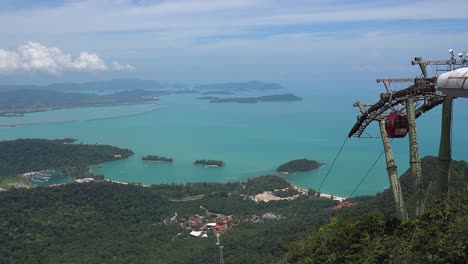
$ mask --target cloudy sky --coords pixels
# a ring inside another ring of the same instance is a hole
[[[394,76],[400,77],[417,75],[418,71],[409,64],[414,55],[429,58],[448,58],[448,49],[453,48],[457,51],[468,50],[468,0],[405,1],[297,0],[293,1],[273,0],[101,0],[90,1],[54,0],[0,0],[0,83],[17,83],[95,80],[114,78],[142,78],[173,82],[186,82],[193,83],[223,81],[261,80],[285,83],[302,84],[336,78],[360,80]]]

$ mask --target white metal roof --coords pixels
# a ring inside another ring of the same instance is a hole
[[[192,231],[188,234],[195,237],[198,237],[202,235],[202,231]]]

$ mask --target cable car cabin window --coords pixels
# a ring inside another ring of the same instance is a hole
[[[406,116],[396,116],[395,121],[395,128],[406,128],[407,130],[408,126],[408,121]]]

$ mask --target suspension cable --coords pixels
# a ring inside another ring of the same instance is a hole
[[[350,195],[348,197],[349,200],[354,194],[367,177],[378,162],[385,152],[386,151],[382,151],[380,155],[377,158],[372,165],[365,174],[362,178],[359,183],[354,189]]]
[[[346,137],[338,152],[333,161],[326,174],[319,187],[317,191],[317,193],[319,193],[322,187],[330,173],[343,149],[344,146],[349,138],[350,137]]]

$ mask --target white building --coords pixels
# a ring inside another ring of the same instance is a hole
[[[203,232],[201,231],[193,231],[188,234],[191,236],[196,237],[200,237],[201,236]]]

